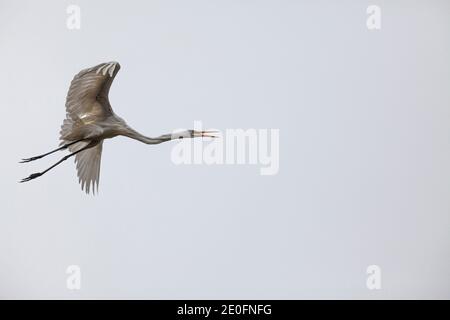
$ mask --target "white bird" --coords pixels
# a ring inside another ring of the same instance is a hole
[[[204,131],[188,130],[171,134],[165,134],[154,138],[145,136],[133,129],[121,118],[114,113],[111,107],[108,96],[110,87],[121,66],[118,62],[101,63],[94,67],[82,70],[75,76],[71,83],[66,100],[66,118],[61,126],[60,137],[61,142],[60,147],[47,153],[26,159],[22,159],[21,163],[33,161],[58,151],[68,149],[70,153],[44,171],[32,174],[19,182],[27,182],[43,175],[70,157],[75,156],[76,166],[81,187],[87,194],[92,190],[95,194],[95,186],[98,189],[103,140],[121,135],[149,144],[157,144],[175,139],[202,137],[215,137],[216,131]]]

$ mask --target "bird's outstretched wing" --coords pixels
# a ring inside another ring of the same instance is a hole
[[[120,64],[117,62],[101,63],[94,67],[85,69],[79,72],[72,80],[66,100],[66,118],[63,123],[60,134],[61,144],[69,143],[84,138],[76,135],[80,133],[77,127],[82,127],[86,125],[100,121],[113,114],[108,96],[110,87],[114,79],[120,68]],[[80,185],[87,194],[91,191],[95,192],[95,188],[98,188],[102,148],[102,140],[98,144],[93,147],[76,154],[75,159]],[[82,141],[70,146],[69,149],[72,152],[79,150],[87,145],[90,141]]]
[[[91,115],[98,115],[112,113],[112,110],[109,103],[108,95],[110,87],[120,67],[118,62],[101,63],[94,67],[82,70],[73,79],[70,86],[66,101],[66,111],[74,121],[80,118]],[[104,107],[98,111],[95,107]]]
[[[67,140],[67,136],[72,132],[73,126],[82,125],[101,120],[113,114],[109,100],[108,95],[110,87],[114,79],[120,68],[119,62],[109,62],[100,64],[94,67],[85,69],[79,72],[72,80],[66,99],[66,118],[61,128],[61,140]]]
[[[103,141],[100,141],[97,145],[93,147],[76,154],[75,160],[80,186],[88,195],[91,189],[94,194],[96,189],[98,190],[100,171],[102,148]],[[70,147],[71,151],[76,151],[88,144],[84,142],[80,142]]]

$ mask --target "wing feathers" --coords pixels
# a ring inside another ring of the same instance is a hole
[[[100,64],[94,67],[85,69],[79,72],[72,80],[66,100],[66,118],[62,124],[60,133],[61,145],[80,139],[87,138],[84,136],[78,137],[83,130],[77,130],[83,128],[87,125],[103,119],[113,114],[108,97],[110,87],[116,75],[120,69],[120,64],[117,62],[110,62]],[[83,190],[88,193],[92,190],[95,194],[95,187],[98,191],[102,146],[102,140],[97,145],[81,152],[74,156],[80,184]],[[89,141],[77,143],[69,147],[70,152],[74,152],[87,145]]]
[[[102,147],[102,141],[95,146],[86,150],[82,151],[75,156],[75,160],[79,181],[82,189],[88,194],[91,190],[95,194],[96,188],[98,192],[99,177],[100,175],[100,170]],[[87,144],[81,141],[74,149],[74,151],[79,149]]]
[[[117,62],[111,62],[107,63],[103,63],[91,68],[80,71],[74,78],[71,83],[66,100],[66,110],[68,117],[75,121],[90,114],[94,111],[98,115],[100,111],[105,116],[112,114],[112,110],[110,105],[108,96],[110,87],[116,75],[120,68],[120,64]],[[94,110],[100,108],[103,110]]]

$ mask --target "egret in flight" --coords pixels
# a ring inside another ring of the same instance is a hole
[[[119,136],[125,136],[142,142],[146,144],[157,144],[175,139],[202,137],[215,137],[216,131],[205,131],[189,130],[178,132],[174,134],[166,134],[156,137],[146,137],[132,128],[121,118],[114,113],[111,107],[108,96],[110,87],[121,66],[118,62],[109,62],[100,64],[94,67],[85,69],[79,72],[72,81],[66,99],[66,118],[61,126],[60,137],[61,142],[60,147],[47,153],[26,159],[22,159],[21,164],[39,159],[58,151],[68,149],[70,153],[42,172],[34,173],[19,182],[26,182],[38,178],[74,155],[81,189],[88,193],[92,190],[95,194],[95,188],[98,188],[103,140]]]

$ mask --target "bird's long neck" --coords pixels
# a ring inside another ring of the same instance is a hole
[[[128,126],[123,134],[123,135],[128,137],[142,142],[146,144],[158,144],[167,141],[172,140],[172,136],[171,134],[167,134],[156,137],[149,137],[142,134],[132,128]]]

